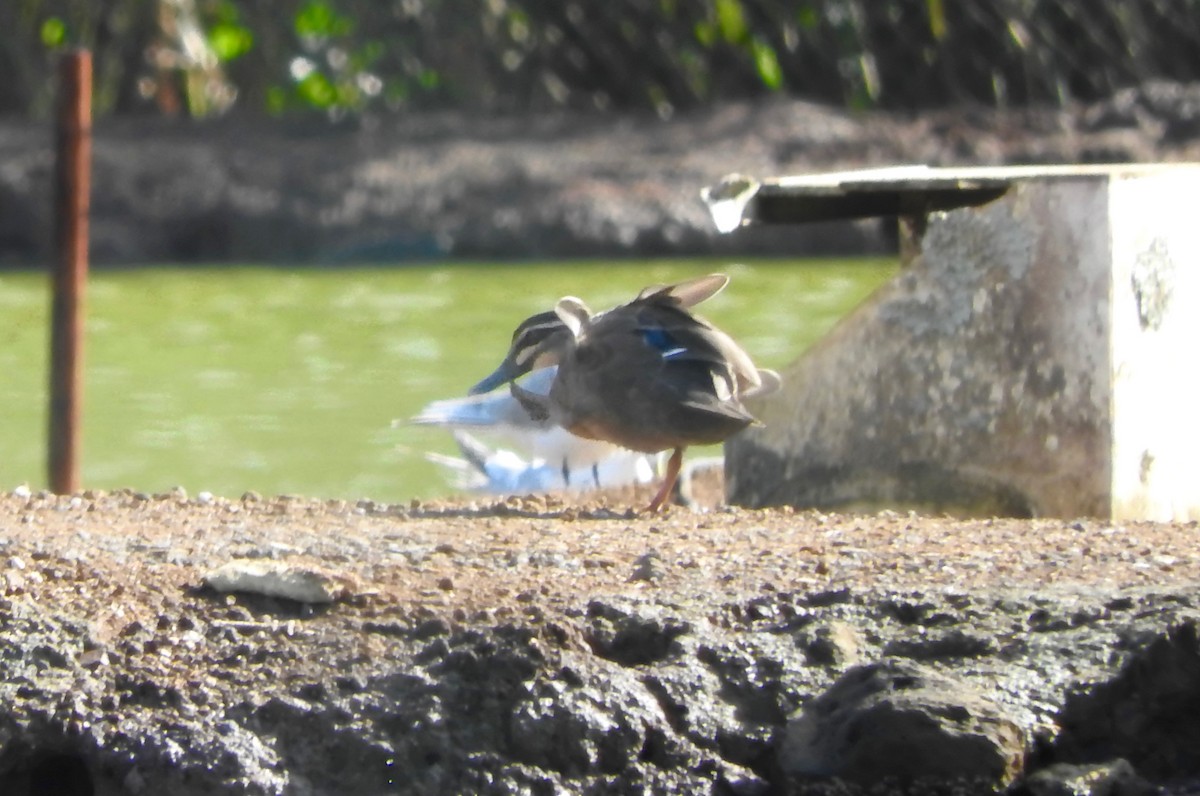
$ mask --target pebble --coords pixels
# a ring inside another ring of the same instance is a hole
[[[665,576],[665,570],[662,565],[662,557],[657,551],[651,550],[636,559],[634,570],[629,579],[631,582],[640,581],[657,582]]]
[[[203,580],[211,588],[221,593],[236,592],[252,593],[288,599],[303,603],[326,604],[334,601],[337,594],[337,586],[331,577],[314,569],[285,563],[270,562],[257,559],[231,561],[204,575]]]

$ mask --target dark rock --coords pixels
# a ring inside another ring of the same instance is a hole
[[[1119,759],[1111,762],[1085,765],[1056,764],[1036,772],[1028,777],[1012,791],[1012,796],[1150,796],[1159,792],[1158,788],[1140,777],[1127,761]]]
[[[976,782],[986,787],[1004,786],[1018,774],[1024,758],[1025,738],[1022,728],[999,707],[964,682],[913,663],[894,660],[852,668],[827,691],[804,705],[798,714],[790,719],[778,755],[781,770],[800,777],[839,778],[862,785],[892,780],[911,783],[921,777]]]
[[[593,686],[572,687],[557,681],[539,680],[514,708],[509,727],[512,751],[516,760],[573,777],[595,774],[617,774],[643,759],[665,768],[677,766],[686,761],[688,755],[664,741],[669,737],[662,714],[650,696],[636,702],[627,701],[615,712],[604,694]],[[653,729],[653,740],[648,736]]]
[[[421,638],[407,621],[378,628],[360,620],[335,637],[326,618],[298,624],[294,634],[264,631],[230,638],[199,633],[212,618],[189,606],[172,606],[162,635],[128,622],[123,641],[158,640],[153,650],[113,654],[108,665],[83,666],[78,657],[93,641],[86,622],[63,619],[29,600],[0,601],[0,795],[27,796],[37,782],[49,792],[181,796],[214,794],[639,793],[783,794],[809,796],[995,793],[1014,773],[1028,736],[1059,721],[1064,731],[1039,738],[1033,762],[1044,770],[1019,787],[1116,782],[1108,796],[1142,796],[1137,780],[1110,763],[1121,749],[1144,778],[1165,784],[1192,775],[1196,706],[1191,695],[1200,644],[1187,618],[1195,601],[1187,590],[1023,594],[987,591],[965,599],[941,593],[875,593],[862,592],[735,594],[714,608],[706,595],[591,600],[545,624],[446,625]],[[879,656],[883,649],[911,640],[939,615],[933,626],[980,654],[938,656],[938,668]],[[1038,608],[1069,621],[1056,633],[1031,633],[1025,620]],[[811,621],[793,627],[770,617],[800,605]],[[908,625],[889,613],[900,603],[922,606]],[[736,606],[749,621],[715,622]],[[364,651],[359,657],[329,655],[345,644]],[[216,617],[224,617],[227,606],[203,603]],[[1103,609],[1116,599],[1127,607],[1117,613]],[[178,670],[218,660],[216,668]]]
[[[810,641],[802,642],[808,661],[813,664],[833,667],[842,669],[861,662],[863,641],[858,632],[851,625],[839,621],[816,629]]]
[[[736,716],[741,722],[751,725],[779,726],[801,701],[801,696],[792,690],[782,660],[748,645],[701,646],[697,650],[697,658],[715,674],[720,684],[719,697],[733,707]]]
[[[592,649],[597,655],[625,666],[635,666],[661,661],[682,651],[676,639],[691,631],[691,625],[669,619],[628,613],[610,604],[593,600],[588,607],[589,629],[585,637]]]
[[[981,657],[992,654],[995,650],[992,640],[956,630],[939,636],[916,639],[898,639],[887,643],[883,649],[885,655],[925,661],[932,660],[946,660]]]
[[[1158,782],[1174,777],[1200,775],[1200,679],[1200,640],[1195,622],[1189,621],[1174,627],[1133,656],[1114,679],[1069,695],[1057,720],[1062,729],[1055,747],[1055,758],[1067,762],[1094,762],[1124,757],[1143,775]]]
[[[803,596],[800,602],[805,605],[815,607],[824,607],[849,602],[851,599],[851,592],[849,588],[842,588],[816,592]]]
[[[630,576],[630,582],[642,581],[651,582],[661,581],[665,574],[665,569],[660,555],[655,551],[651,551],[636,558],[634,569]]]

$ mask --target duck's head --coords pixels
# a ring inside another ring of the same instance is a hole
[[[558,363],[560,356],[572,333],[560,317],[553,310],[533,315],[519,324],[513,333],[510,348],[497,369],[468,390],[471,395],[488,392],[516,379],[529,372]]]

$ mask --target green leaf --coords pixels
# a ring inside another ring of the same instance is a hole
[[[756,38],[751,41],[751,49],[758,74],[764,85],[773,90],[779,90],[783,83],[783,76],[781,67],[775,52],[767,43]]]
[[[724,40],[730,43],[738,43],[745,40],[747,33],[747,27],[740,0],[716,0],[715,6],[717,25]]]
[[[266,107],[269,114],[276,115],[280,115],[286,110],[288,103],[288,91],[279,85],[274,85],[269,87],[266,93]]]
[[[310,106],[315,108],[326,109],[332,107],[338,100],[338,89],[327,76],[318,71],[313,71],[296,84],[296,91],[301,100]]]
[[[929,16],[930,31],[935,41],[940,41],[945,37],[947,30],[947,25],[943,0],[926,0],[927,11]]]
[[[66,38],[66,26],[62,19],[53,16],[47,18],[42,24],[40,30],[40,37],[43,45],[48,48],[56,48],[65,44]]]
[[[427,68],[423,70],[418,74],[417,79],[420,86],[426,90],[432,90],[437,88],[440,84],[441,80],[440,75],[436,70]]]
[[[697,41],[703,46],[710,49],[716,40],[716,26],[708,22],[697,22],[694,28],[694,34]]]
[[[402,78],[385,82],[384,96],[389,103],[396,104],[400,104],[408,100],[411,94],[411,90],[407,82]]]
[[[232,0],[220,0],[213,7],[212,15],[215,20],[219,22],[230,23],[236,23],[239,18],[237,4]]]
[[[209,34],[209,43],[221,62],[233,60],[251,50],[254,42],[252,33],[248,29],[236,24],[222,22],[213,27]]]
[[[370,66],[380,59],[386,52],[386,46],[380,41],[372,40],[363,44],[359,49],[357,53],[359,62],[364,66]]]
[[[330,37],[349,34],[353,28],[352,20],[339,14],[330,4],[321,0],[309,0],[297,13],[293,22],[296,31],[300,36],[317,37]]]

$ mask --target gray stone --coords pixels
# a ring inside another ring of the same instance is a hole
[[[827,666],[840,670],[862,662],[863,640],[860,633],[852,626],[845,622],[836,621],[814,630],[812,637],[804,646],[808,661],[814,664]]]
[[[862,785],[891,780],[906,784],[923,777],[977,782],[990,787],[1007,785],[1019,772],[1024,760],[1025,738],[1022,728],[999,707],[966,683],[910,662],[890,660],[849,669],[830,689],[806,704],[788,723],[777,759],[782,770],[791,774],[819,778],[838,778]]]
[[[644,610],[636,614],[623,610],[612,603],[594,599],[588,606],[589,627],[586,638],[593,652],[604,658],[626,666],[631,666],[659,662],[683,651],[676,639],[690,632],[691,626],[669,617],[658,618],[647,616]]]
[[[1133,767],[1123,758],[1105,763],[1078,765],[1059,763],[1038,771],[1027,778],[1014,791],[1014,796],[1151,796],[1159,791],[1155,786],[1138,776]]]

